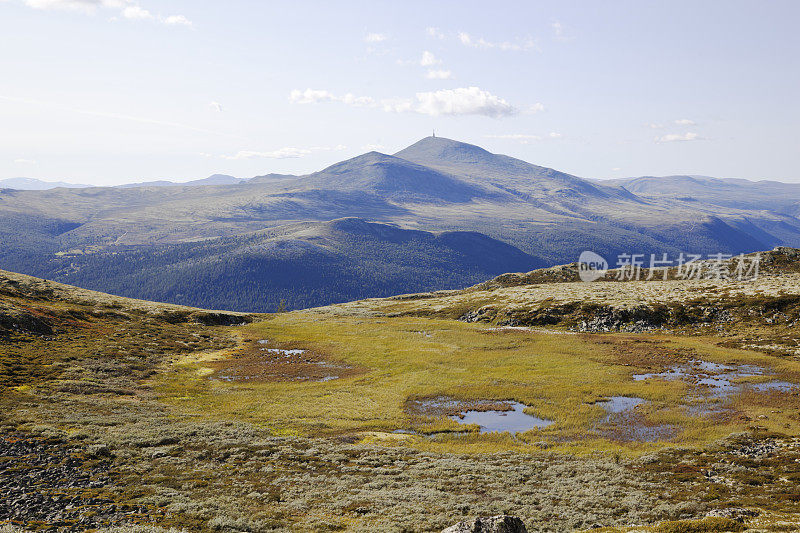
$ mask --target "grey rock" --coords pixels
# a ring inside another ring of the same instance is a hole
[[[706,516],[711,517],[719,517],[732,519],[742,523],[747,519],[755,517],[759,515],[759,511],[751,509],[739,508],[727,508],[723,509],[715,509],[708,512]]]
[[[443,530],[442,533],[528,533],[523,521],[517,517],[502,515],[489,517],[478,517],[474,519],[460,522]]]

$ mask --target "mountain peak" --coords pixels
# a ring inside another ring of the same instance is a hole
[[[420,140],[406,148],[394,154],[397,157],[413,161],[418,160],[431,160],[461,162],[475,162],[494,155],[481,147],[447,138],[441,137],[428,136]]]

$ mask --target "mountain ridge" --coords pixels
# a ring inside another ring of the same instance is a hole
[[[741,203],[720,204],[712,182],[692,181],[706,196],[689,197],[680,191],[657,194],[621,183],[602,184],[449,139],[427,137],[392,155],[371,151],[303,176],[268,174],[237,183],[196,186],[66,189],[39,191],[0,190],[0,264],[3,268],[105,290],[108,276],[130,296],[181,302],[180,297],[202,306],[254,309],[283,297],[301,307],[402,290],[398,280],[425,285],[455,286],[514,257],[543,266],[573,262],[584,249],[612,258],[620,254],[739,253],[781,246],[800,246],[800,220],[792,213],[793,192],[773,185],[755,201],[741,183]],[[391,237],[399,229],[417,237],[412,241]],[[181,284],[180,277],[204,281],[194,286]],[[268,232],[286,233],[286,237],[265,238]],[[136,277],[146,264],[147,278]],[[380,232],[356,232],[358,226]],[[492,266],[491,254],[503,259]],[[422,267],[407,263],[414,256]],[[319,277],[328,270],[336,275]]]

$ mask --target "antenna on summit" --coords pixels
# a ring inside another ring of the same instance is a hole
[[[432,132],[432,136],[433,138],[437,137],[435,135],[435,129],[434,128]]]

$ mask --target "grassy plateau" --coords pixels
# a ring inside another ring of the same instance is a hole
[[[462,519],[481,515],[510,514],[521,517],[532,531],[797,531],[800,526],[800,280],[796,251],[784,250],[768,254],[764,279],[745,282],[719,280],[574,283],[566,266],[555,281],[553,271],[500,278],[467,290],[420,294],[269,315],[218,312],[114,297],[6,272],[0,273],[0,509],[0,530],[129,531],[438,531]],[[542,422],[515,432],[487,432],[469,416]]]

